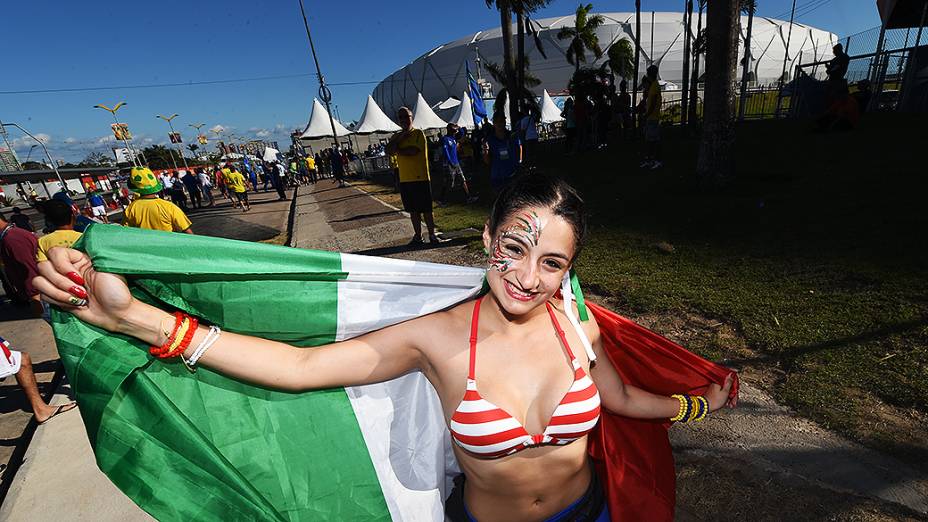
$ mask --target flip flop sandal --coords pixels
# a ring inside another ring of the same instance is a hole
[[[42,425],[46,423],[60,414],[65,413],[74,409],[78,406],[76,402],[71,402],[65,404],[59,405],[55,408],[54,412],[49,417],[42,421],[37,421],[38,425]]]

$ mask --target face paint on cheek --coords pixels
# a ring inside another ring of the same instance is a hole
[[[502,240],[505,238],[511,238],[525,242],[537,247],[543,227],[541,220],[535,212],[530,213],[526,213],[517,218],[517,222],[503,232],[497,239],[494,244],[493,252],[490,256],[488,261],[491,268],[495,269],[502,274],[509,269],[515,261],[510,254],[504,251],[502,247]]]
[[[506,253],[502,250],[501,245],[503,234],[494,243],[493,253],[489,257],[489,266],[501,273],[505,273],[511,266],[514,260]]]

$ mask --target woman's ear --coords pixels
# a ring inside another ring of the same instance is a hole
[[[484,250],[485,254],[489,255],[491,242],[492,240],[489,229],[489,225],[490,224],[486,223],[483,232],[482,237],[484,245]]]

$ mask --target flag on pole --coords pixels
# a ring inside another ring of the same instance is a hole
[[[468,84],[469,95],[471,100],[473,114],[479,120],[474,122],[477,124],[481,124],[487,120],[487,113],[482,96],[480,87],[475,79],[472,75],[469,68],[469,61],[465,61],[466,73]]]
[[[152,358],[142,343],[95,328],[57,310],[52,314],[58,348],[101,470],[140,507],[159,520],[441,520],[451,478],[458,472],[440,403],[433,388],[419,371],[382,383],[300,393],[281,392],[249,385],[203,368],[192,374],[180,363]],[[75,246],[89,254],[97,270],[125,275],[136,298],[167,309],[178,308],[229,331],[286,342],[306,349],[355,336],[445,308],[479,294],[485,272],[479,269],[309,250],[120,227],[91,226]],[[605,480],[612,515],[625,519],[672,520],[674,497],[674,468],[665,423],[629,420],[605,413],[599,427],[591,434],[590,453]],[[701,390],[711,381],[722,382],[727,371],[612,313],[588,304],[590,313],[599,320],[607,352],[626,382],[667,394]]]

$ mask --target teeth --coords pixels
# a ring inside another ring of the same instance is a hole
[[[532,295],[531,293],[527,293],[519,290],[513,285],[507,281],[507,284],[513,293],[523,296],[527,297],[531,297]]]

